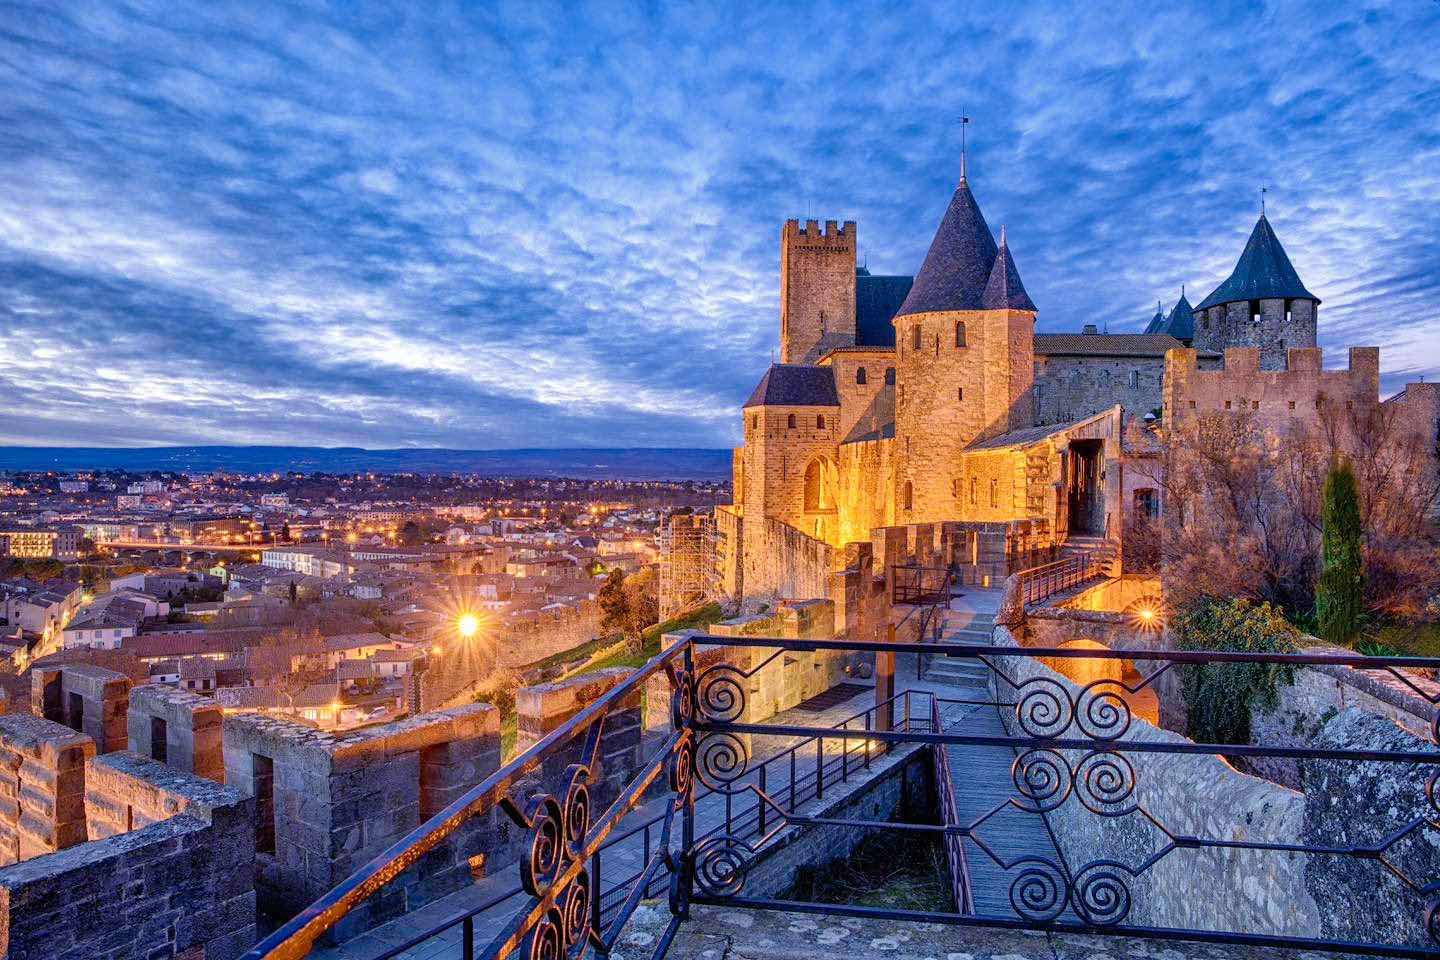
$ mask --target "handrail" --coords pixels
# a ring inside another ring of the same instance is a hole
[[[1055,594],[1072,588],[1101,575],[1100,566],[1088,552],[1034,567],[1015,573],[1025,604],[1037,603]]]
[[[973,891],[963,836],[947,831],[943,836],[951,873],[954,895],[957,909],[964,914],[974,914]],[[936,768],[936,774],[941,796],[942,819],[946,827],[958,825],[958,808],[954,784],[947,753],[942,746],[932,747]],[[933,732],[943,731],[939,698],[931,695],[931,723]]]

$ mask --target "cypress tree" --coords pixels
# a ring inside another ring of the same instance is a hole
[[[1363,608],[1363,532],[1355,477],[1348,461],[1333,465],[1323,486],[1323,513],[1322,570],[1316,589],[1316,608],[1318,631],[1323,639],[1336,644],[1349,644],[1359,631]]]

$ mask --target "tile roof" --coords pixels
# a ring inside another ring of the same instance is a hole
[[[1232,274],[1195,308],[1202,309],[1225,303],[1262,299],[1307,299],[1320,303],[1319,299],[1305,288],[1266,217],[1263,213],[1256,224]]]
[[[962,178],[943,217],[912,287],[896,315],[900,316],[931,312],[982,309],[985,289],[998,251],[997,246],[966,180]]]
[[[790,364],[772,364],[744,405],[745,408],[770,405],[793,406],[839,406],[839,400],[832,367]]]
[[[1023,286],[1006,241],[1004,227],[1002,226],[1001,242],[982,296],[982,304],[985,309],[1006,309],[1035,312],[1037,308]]]
[[[1062,356],[1163,357],[1168,350],[1183,348],[1184,344],[1176,338],[1165,333],[1153,334],[1044,334],[1037,333],[1034,337],[1034,353],[1038,356]],[[1213,356],[1202,351],[1201,356]]]
[[[856,284],[856,345],[864,347],[894,347],[895,333],[892,321],[913,286],[914,278],[909,276],[873,276],[864,267],[857,269]]]

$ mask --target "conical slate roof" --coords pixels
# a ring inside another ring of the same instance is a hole
[[[777,363],[771,365],[745,404],[745,408],[760,406],[839,406],[839,401],[833,367]]]
[[[1215,305],[1241,301],[1288,298],[1321,301],[1305,288],[1263,212],[1262,213],[1232,274],[1195,308],[1202,310]]]
[[[1181,296],[1169,315],[1165,320],[1163,326],[1159,332],[1164,333],[1183,341],[1191,341],[1194,336],[1194,326],[1193,309],[1182,289]]]
[[[984,294],[998,250],[987,224],[963,176],[946,211],[909,293],[895,316],[932,312],[983,309]]]
[[[1037,312],[1037,308],[1024,288],[1009,250],[1003,226],[1001,242],[982,297],[983,309],[1007,309]]]
[[[1144,329],[1143,334],[1150,334],[1163,333],[1166,319],[1158,301],[1157,302],[1157,310]]]

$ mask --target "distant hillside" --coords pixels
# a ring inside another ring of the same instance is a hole
[[[727,449],[685,448],[458,450],[420,448],[381,450],[342,448],[266,446],[190,446],[142,448],[0,447],[0,470],[160,470],[182,472],[229,471],[243,473],[290,471],[343,473],[362,472],[470,473],[491,476],[546,476],[594,479],[661,480],[724,480],[730,477],[731,455]]]

